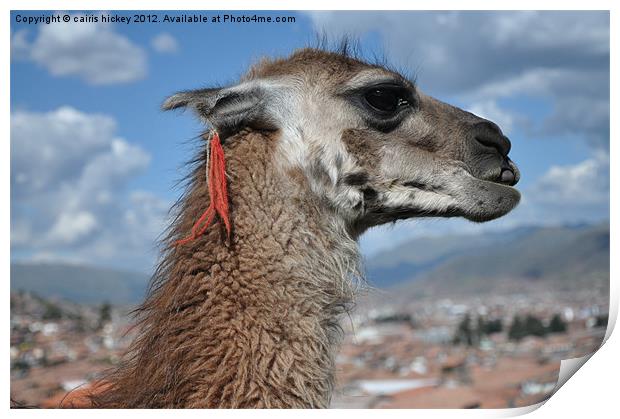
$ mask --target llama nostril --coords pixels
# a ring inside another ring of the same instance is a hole
[[[496,149],[503,157],[507,156],[511,148],[511,144],[507,137],[503,135],[503,134],[497,125],[489,121],[483,121],[475,125],[475,133],[474,137],[476,141],[486,147]]]
[[[501,135],[495,136],[479,135],[475,137],[476,141],[486,147],[495,149],[501,156],[506,157],[510,151],[511,145],[509,140],[505,136]]]

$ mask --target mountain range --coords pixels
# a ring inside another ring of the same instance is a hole
[[[570,289],[592,280],[609,281],[610,247],[609,223],[604,224],[551,227],[521,227],[510,231],[473,235],[446,236],[438,238],[417,239],[400,245],[390,251],[379,254],[367,262],[367,277],[371,285],[380,288],[408,289],[423,294],[470,293],[481,293],[491,291],[499,284],[504,284],[508,281],[517,284],[545,284],[558,289]]]
[[[149,278],[146,274],[108,269],[96,267],[57,263],[20,263],[11,263],[11,292],[22,290],[32,292],[47,299],[51,298],[61,299],[77,303],[94,304],[106,302],[117,304],[134,304],[138,302],[144,297]]]
[[[492,292],[498,284],[509,282],[522,285],[541,284],[570,289],[593,281],[609,281],[609,223],[602,224],[553,227],[521,227],[513,230],[475,235],[456,235],[413,239],[377,255],[366,261],[367,279],[371,285],[380,289],[401,290],[421,296],[455,293],[475,293]],[[95,304],[106,301],[116,304],[136,304],[144,297],[149,278],[146,274],[93,267],[54,263],[12,263],[11,268],[11,291],[23,290],[33,292],[47,298],[54,297],[74,302]]]

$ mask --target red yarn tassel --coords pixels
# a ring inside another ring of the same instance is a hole
[[[210,201],[209,206],[194,225],[189,236],[176,242],[175,245],[182,245],[194,240],[205,232],[213,222],[217,214],[224,224],[227,232],[227,236],[230,237],[231,227],[229,217],[229,209],[227,188],[225,159],[219,136],[216,131],[210,140],[210,151],[207,163],[208,169],[208,190]]]

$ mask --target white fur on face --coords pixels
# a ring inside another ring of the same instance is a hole
[[[300,78],[289,77],[276,80],[256,80],[266,92],[266,110],[269,117],[281,130],[276,159],[284,170],[293,167],[300,168],[305,174],[314,193],[328,202],[345,224],[352,224],[365,216],[364,195],[360,187],[345,184],[341,181],[346,174],[367,172],[348,151],[342,139],[343,132],[352,129],[367,129],[365,122],[355,107],[339,97],[333,96],[317,86],[309,85]],[[410,209],[412,214],[439,216],[461,215],[475,221],[483,221],[503,215],[512,209],[519,200],[519,192],[506,186],[475,179],[461,161],[442,159],[428,152],[424,153],[415,150],[386,146],[374,171],[378,173],[370,182],[372,186],[378,186],[375,206],[380,205],[388,215],[391,209]],[[383,71],[372,69],[356,74],[343,89],[361,87],[375,81],[383,81],[387,78]],[[403,130],[421,136],[432,131],[432,127],[418,116],[403,122]],[[425,186],[421,188],[405,185],[412,181]]]
[[[269,114],[283,130],[278,147],[278,160],[283,168],[298,167],[305,173],[313,190],[318,196],[326,199],[346,223],[351,223],[363,216],[365,210],[363,206],[364,198],[360,188],[339,183],[344,174],[365,171],[349,153],[342,140],[342,133],[348,129],[365,127],[361,117],[356,113],[354,108],[340,99],[333,98],[317,88],[308,88],[301,80],[290,78],[272,84],[269,93]],[[437,213],[445,211],[456,202],[450,194],[421,190],[417,191],[395,184],[379,192],[379,199],[386,208],[417,208],[420,212]],[[377,70],[367,70],[352,78],[350,87],[361,87],[378,78],[384,79],[384,73]],[[421,179],[421,183],[437,182],[437,179]],[[424,172],[417,171],[417,177],[426,177]],[[393,176],[386,173],[386,180]]]
[[[347,128],[361,126],[362,119],[350,109],[350,105],[341,100],[331,97],[319,89],[305,86],[301,80],[289,78],[280,81],[277,88],[268,92],[269,114],[280,126],[282,132],[278,146],[278,160],[283,168],[299,167],[305,173],[313,190],[318,196],[326,198],[340,215],[349,220],[356,216],[356,211],[363,199],[362,193],[355,188],[338,184],[344,173],[352,173],[361,169],[354,158],[349,154],[341,139],[342,133]]]

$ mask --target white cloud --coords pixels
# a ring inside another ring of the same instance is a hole
[[[581,223],[593,223],[608,219],[610,215],[609,211],[610,195],[609,154],[602,151],[595,151],[592,156],[578,163],[569,165],[554,165],[550,169],[529,186],[521,189],[522,199],[519,205],[506,219],[506,226],[511,227],[519,225],[557,225]]]
[[[505,97],[517,94],[531,94],[535,92],[546,95],[551,93],[550,88],[554,82],[562,81],[568,77],[575,78],[573,77],[582,75],[566,69],[544,68],[529,68],[517,74],[511,75],[511,78],[489,82],[474,90],[473,94],[482,97]]]
[[[608,68],[593,69],[586,71],[580,69],[562,68],[531,68],[509,79],[488,83],[468,95],[471,102],[482,101],[496,102],[496,98],[505,98],[517,95],[547,98],[553,102],[551,113],[532,132],[532,136],[563,135],[582,135],[588,143],[599,149],[606,149],[609,142],[609,117],[610,113],[609,94],[609,77]]]
[[[601,14],[583,14],[579,16],[573,13],[555,13],[551,15],[553,19],[544,19],[544,13],[534,11],[525,11],[518,13],[500,14],[487,33],[493,34],[492,41],[502,47],[529,49],[535,48],[541,50],[565,48],[573,49],[580,48],[589,49],[578,53],[609,53],[609,17]]]
[[[12,138],[11,157],[12,163],[11,182],[12,186],[17,186],[16,194],[42,192],[48,187],[56,184],[71,173],[80,173],[88,162],[84,157],[90,155],[97,155],[109,149],[117,127],[114,119],[108,116],[99,114],[86,114],[67,106],[45,113],[18,111],[11,114],[11,128]]]
[[[160,53],[172,53],[177,52],[179,48],[178,44],[176,40],[173,36],[168,33],[164,32],[159,34],[152,39],[151,44],[154,50]]]
[[[147,72],[147,59],[146,52],[127,38],[115,32],[111,24],[101,23],[78,24],[62,22],[48,25],[39,25],[39,31],[31,44],[27,41],[25,32],[19,31],[14,34],[12,40],[12,50],[15,58],[25,57],[47,69],[53,76],[77,76],[92,84],[98,85],[130,82],[143,78]]]
[[[510,135],[516,118],[514,114],[499,107],[496,101],[491,99],[488,99],[473,103],[465,109],[479,116],[495,122],[500,126],[504,134]]]
[[[49,112],[15,111],[11,117],[11,240],[13,249],[53,258],[133,268],[144,268],[153,264],[155,238],[163,229],[169,203],[145,191],[128,190],[128,183],[148,167],[150,160],[149,154],[139,146],[116,135],[117,123],[111,116],[85,113],[70,107],[62,107]]]
[[[27,246],[29,243],[33,235],[31,223],[26,219],[22,217],[16,217],[11,220],[11,244],[17,246]]]
[[[420,86],[429,93],[460,99],[473,107],[485,103],[495,105],[495,112],[527,127],[533,135],[577,135],[583,137],[596,148],[606,149],[609,143],[609,13],[592,11],[510,11],[504,12],[309,12],[317,30],[336,37],[349,34],[360,36],[374,31],[381,36],[387,56],[399,66],[416,69]],[[541,124],[527,116],[497,106],[498,100],[509,96],[527,96],[541,98],[552,105],[551,113]]]
[[[12,59],[27,59],[29,52],[29,45],[27,39],[28,33],[28,29],[20,29],[11,35],[11,43],[10,47]]]
[[[553,166],[540,178],[536,182],[530,190],[532,201],[560,208],[597,205],[608,205],[610,188],[609,177],[610,162],[609,155],[603,152],[597,152],[592,157],[574,165],[558,166]]]
[[[75,213],[66,212],[59,214],[58,218],[55,223],[51,228],[48,235],[48,240],[54,243],[72,243],[81,238],[93,232],[97,226],[97,222],[94,215],[87,211],[79,211]]]
[[[399,64],[418,69],[420,80],[431,89],[450,93],[475,90],[487,83],[518,75],[533,67],[554,68],[588,68],[609,58],[609,14],[605,12],[531,12],[527,11],[489,12],[313,12],[309,13],[317,29],[333,36],[352,34],[360,36],[374,31],[381,35],[388,57]]]

